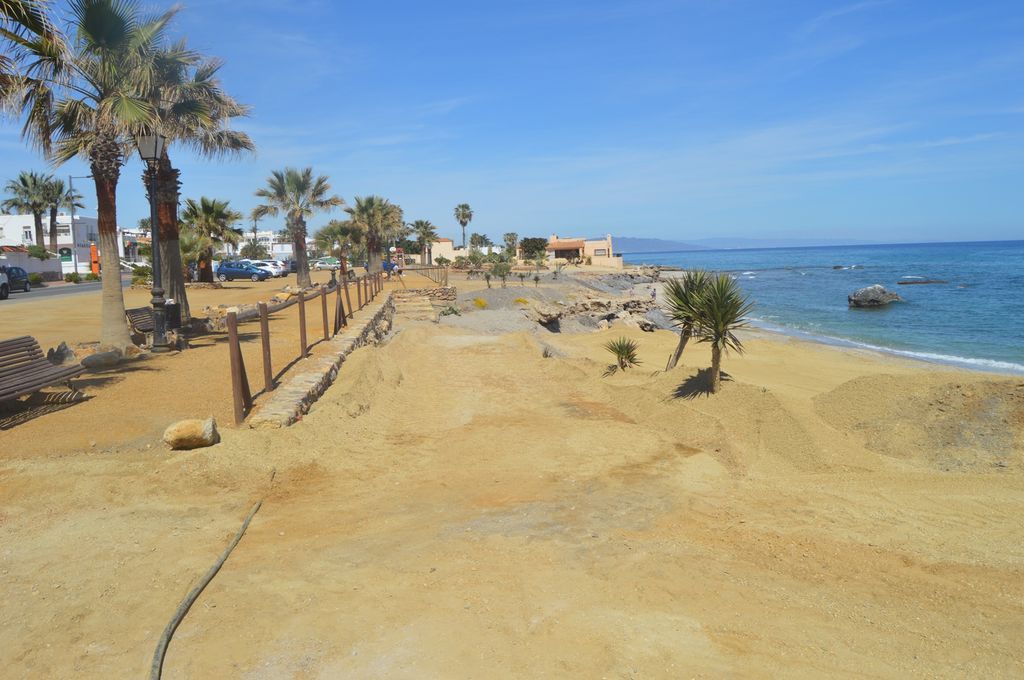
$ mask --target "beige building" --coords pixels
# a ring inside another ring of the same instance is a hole
[[[444,257],[450,262],[454,261],[456,256],[468,254],[461,247],[457,248],[453,240],[448,238],[437,238],[431,245],[428,263],[436,262],[438,257]]]
[[[608,233],[604,238],[598,239],[568,238],[561,238],[553,233],[549,240],[547,248],[547,256],[549,260],[561,259],[568,260],[590,260],[593,265],[623,268],[621,255],[615,255],[613,251],[612,237]]]

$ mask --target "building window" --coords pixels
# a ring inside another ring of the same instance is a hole
[[[603,257],[607,256],[607,249],[599,248],[600,249],[595,249],[594,254],[594,256]]]
[[[33,233],[32,229],[25,228],[23,235],[23,242],[32,242],[34,241],[33,237]]]
[[[91,232],[87,234],[87,240],[93,242],[98,242],[98,233],[92,232]]]

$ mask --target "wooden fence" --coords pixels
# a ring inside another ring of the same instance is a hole
[[[323,341],[329,340],[347,326],[355,311],[363,309],[383,290],[383,273],[377,272],[349,280],[344,272],[338,284],[333,288],[334,301],[333,323],[329,315],[328,287],[324,286],[312,291],[301,291],[297,296],[300,344],[298,356],[285,363],[307,357],[311,346],[308,340],[307,315],[307,303],[320,299],[319,309],[322,322]],[[253,402],[252,392],[244,363],[238,331],[237,313],[229,312],[226,317],[235,424],[241,424],[252,410]],[[269,310],[266,303],[260,301],[257,305],[262,349],[262,361],[264,392],[270,392],[276,388],[271,356]],[[351,303],[354,289],[356,304]]]
[[[415,265],[406,266],[407,271],[415,272],[423,275],[430,279],[435,283],[441,286],[448,286],[448,267],[437,265],[429,265],[425,266]]]

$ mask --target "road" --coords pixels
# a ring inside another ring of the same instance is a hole
[[[53,297],[80,294],[99,291],[101,287],[101,282],[86,282],[78,284],[58,285],[40,288],[34,288],[28,293],[12,291],[8,300],[0,301],[0,305],[6,306],[10,304],[27,303]],[[130,277],[124,276],[122,280],[122,286],[124,287],[130,284]]]

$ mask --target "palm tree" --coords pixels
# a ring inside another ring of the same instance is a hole
[[[503,239],[505,247],[505,253],[510,261],[514,261],[516,257],[516,252],[519,240],[519,235],[515,232],[508,232],[503,235]]]
[[[30,171],[22,171],[15,180],[9,180],[4,190],[11,196],[3,201],[2,206],[5,211],[29,214],[33,216],[35,232],[35,246],[44,247],[43,216],[47,209],[48,203],[48,189],[47,184],[53,177]]]
[[[380,271],[382,264],[384,244],[389,241],[400,237],[405,229],[402,209],[385,198],[374,195],[363,197],[355,197],[353,206],[346,207],[345,211],[350,215],[350,221],[360,228],[365,235],[368,262],[370,271]]]
[[[58,252],[57,233],[57,219],[59,208],[84,208],[85,204],[81,203],[82,197],[77,191],[73,192],[67,189],[63,180],[50,176],[45,183],[45,191],[49,212],[49,250],[54,253]],[[74,241],[73,228],[71,232]]]
[[[662,287],[668,315],[680,331],[680,339],[674,352],[669,358],[665,370],[671,370],[676,366],[690,338],[695,334],[700,305],[699,302],[710,280],[708,273],[702,270],[688,270],[680,277],[668,279]]]
[[[619,338],[608,342],[603,347],[608,351],[613,354],[616,363],[610,366],[604,375],[611,375],[617,370],[624,371],[629,368],[639,365],[641,362],[638,357],[638,343],[634,340],[624,337]]]
[[[188,279],[189,275],[189,266],[193,263],[197,263],[202,259],[208,257],[209,251],[214,245],[212,241],[209,237],[202,234],[185,229],[180,231],[179,245],[180,253],[179,259],[182,267],[182,277]]]
[[[472,220],[473,216],[473,212],[468,203],[463,203],[456,206],[454,210],[454,218],[458,221],[462,228],[462,248],[466,249],[466,227]]]
[[[292,236],[294,253],[297,264],[297,282],[300,289],[311,286],[306,250],[306,219],[318,211],[326,211],[344,204],[343,198],[329,193],[331,188],[326,175],[321,175],[314,178],[312,168],[308,167],[302,170],[289,167],[281,171],[274,171],[267,181],[267,187],[256,190],[255,195],[265,201],[253,211],[254,217],[275,216],[284,211],[288,229]]]
[[[734,350],[738,353],[743,353],[743,345],[734,332],[745,327],[750,323],[746,317],[754,307],[748,298],[742,294],[735,280],[727,274],[719,274],[711,277],[699,299],[695,321],[699,331],[698,342],[707,342],[711,344],[712,360],[710,382],[710,392],[715,393],[720,389],[721,359],[723,351]]]
[[[331,220],[315,234],[314,241],[317,247],[332,256],[336,256],[343,260],[348,257],[350,245],[359,244],[363,239],[364,234],[360,227],[349,220]]]
[[[51,83],[62,77],[69,62],[66,41],[47,13],[47,3],[39,0],[0,0],[0,112],[6,103],[8,110],[23,110],[36,118],[47,113],[45,107],[34,111],[34,105],[37,99],[45,99]],[[41,92],[44,97],[37,97]]]
[[[88,160],[97,195],[97,216],[100,250],[105,262],[101,307],[101,345],[123,349],[131,344],[124,312],[124,304],[117,255],[118,251],[116,190],[129,141],[133,135],[154,127],[157,121],[153,107],[145,96],[146,86],[154,77],[154,56],[163,40],[164,31],[178,9],[172,9],[151,19],[145,18],[133,0],[73,0],[69,5],[70,20],[76,31],[75,51],[63,64],[57,64],[57,57],[50,57],[52,78],[19,88],[20,108],[26,115],[24,134],[58,166],[77,156]]]
[[[421,264],[425,265],[429,263],[429,254],[432,245],[438,237],[436,229],[429,220],[415,220],[411,226],[417,242],[421,250]]]
[[[236,244],[243,240],[240,232],[235,230],[232,225],[242,219],[242,214],[229,208],[229,202],[202,196],[198,202],[193,199],[187,199],[181,215],[182,224],[189,232],[200,235],[209,240],[206,253],[198,258],[201,282],[213,282],[212,262],[214,250],[217,245]]]
[[[183,321],[190,316],[182,264],[180,260],[178,206],[180,198],[180,171],[172,165],[169,152],[175,143],[185,146],[205,157],[226,157],[253,151],[255,147],[248,135],[227,128],[230,119],[247,115],[248,109],[225,93],[217,76],[222,64],[220,60],[205,58],[190,49],[181,41],[156,53],[154,57],[154,77],[149,84],[148,99],[159,120],[158,127],[167,140],[163,155],[157,166],[157,208],[162,277],[167,296],[181,303]],[[147,192],[149,191],[148,171],[142,176]]]

